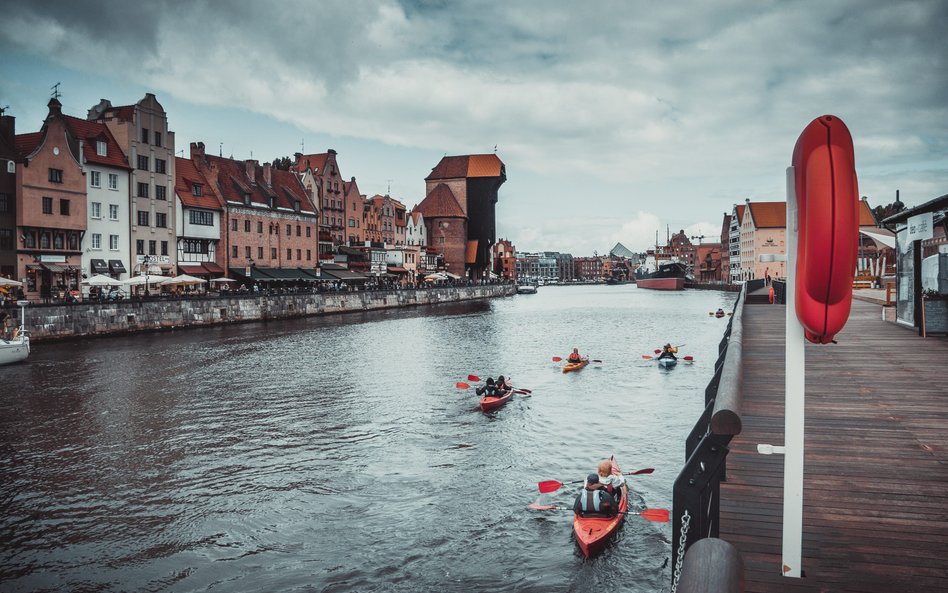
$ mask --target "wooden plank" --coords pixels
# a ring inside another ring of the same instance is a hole
[[[948,591],[948,487],[948,396],[941,373],[948,360],[948,341],[929,339],[922,342],[915,332],[882,321],[878,305],[856,301],[838,345],[807,345],[806,455],[805,460],[803,566],[806,578],[792,579],[781,576],[783,457],[763,456],[756,453],[757,443],[783,444],[784,307],[769,305],[748,305],[744,311],[742,432],[731,441],[727,465],[728,480],[721,487],[721,537],[739,549],[745,561],[746,591],[765,593],[781,591],[836,591],[853,593]]]

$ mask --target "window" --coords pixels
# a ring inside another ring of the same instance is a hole
[[[203,186],[200,184],[193,184],[192,187],[192,195],[195,196],[202,196],[203,194]]]
[[[14,248],[13,233],[12,229],[0,229],[0,249],[8,250],[12,250]]]
[[[101,187],[100,172],[95,171],[91,171],[90,178],[90,186],[96,188]]]
[[[247,218],[244,222],[244,231],[246,232],[250,232],[251,230],[251,221]]]
[[[144,240],[136,240],[136,255],[144,255],[145,252],[144,247]]]
[[[117,221],[119,217],[119,206],[112,203],[109,207],[109,219],[113,221]]]
[[[244,205],[250,205],[251,201],[251,198],[249,193],[244,193],[243,197],[243,201]]]
[[[263,230],[263,225],[262,221],[258,221],[257,224],[257,233],[262,234]]]
[[[63,171],[60,169],[48,168],[49,182],[62,183],[63,181]]]
[[[141,142],[147,144],[149,141],[149,131],[147,128],[143,128],[142,127],[140,136]]]
[[[154,134],[154,145],[159,147],[162,146],[162,136],[161,132],[155,131]]]
[[[329,224],[329,217],[325,215],[324,214],[323,220],[323,224],[324,226],[328,226]]]
[[[148,244],[149,248],[149,255],[156,255],[156,241],[154,240],[149,240]]]
[[[302,259],[301,254],[301,249],[297,249],[296,252],[296,257],[297,261],[301,260]]]
[[[231,230],[233,231],[237,231],[237,220],[235,219],[231,219]]]
[[[99,156],[107,156],[107,145],[106,141],[102,140],[96,140],[96,154]]]
[[[97,233],[93,233],[91,236],[91,248],[95,250],[101,250],[101,234]]]
[[[287,251],[286,258],[287,261],[291,261],[292,259],[292,249],[289,248],[285,251]]]
[[[312,250],[308,249],[306,251],[306,259],[307,261],[311,261],[311,251]]]
[[[214,213],[212,212],[197,210],[191,210],[189,214],[190,218],[190,223],[195,225],[210,226],[214,226]]]
[[[271,248],[271,256],[270,256],[272,260],[276,260],[277,258],[277,248]]]
[[[148,198],[149,196],[149,187],[148,183],[137,182],[137,197]]]
[[[262,247],[258,247],[258,252],[257,257],[259,260],[263,260],[264,256],[264,248]]]
[[[248,259],[252,258],[251,257],[251,248],[250,246],[246,246],[245,249],[245,257]]]
[[[158,228],[167,228],[167,213],[157,212],[155,218],[155,226]]]
[[[301,205],[299,200],[295,200],[294,203],[294,210],[297,214],[298,213],[301,211]]]
[[[166,193],[166,189],[167,189],[165,185],[155,185],[156,193],[155,198],[158,200],[167,200]]]
[[[55,233],[53,241],[54,249],[60,250],[64,248],[64,237],[63,233]]]
[[[155,161],[155,172],[162,174],[166,173],[166,162],[164,159],[160,159],[156,158]]]
[[[161,241],[161,255],[166,256],[168,255],[168,241]]]
[[[101,203],[97,202],[90,202],[90,217],[96,219],[101,218]]]
[[[35,238],[35,234],[32,230],[25,233],[24,248],[34,248],[36,239]]]
[[[118,174],[108,174],[108,188],[111,190],[118,190]]]
[[[109,235],[109,249],[115,251],[119,249],[119,235]]]
[[[145,171],[149,171],[149,157],[144,155],[137,155],[137,169]]]
[[[40,235],[40,249],[50,249],[50,236],[48,232],[42,232]]]
[[[299,237],[301,236],[301,227],[302,226],[298,225],[296,227],[296,236]]]
[[[236,246],[232,246],[232,258],[237,258],[238,256],[238,247]]]
[[[305,233],[307,238],[311,237],[311,227],[307,226],[306,229],[306,233]]]
[[[60,214],[67,216],[70,214],[70,200],[66,199],[60,199]]]
[[[292,225],[288,224],[286,226],[286,234],[287,236],[291,236],[292,234]]]
[[[6,213],[10,211],[11,198],[10,194],[4,193],[0,193],[0,213]]]
[[[137,219],[138,225],[146,227],[150,226],[149,221],[149,212],[141,210],[137,212]]]

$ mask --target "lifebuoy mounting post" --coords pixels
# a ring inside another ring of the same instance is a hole
[[[802,577],[802,532],[805,407],[805,341],[820,344],[830,344],[845,324],[850,313],[858,244],[858,210],[859,204],[852,138],[845,124],[835,116],[825,115],[814,120],[803,130],[794,148],[792,166],[787,169],[787,244],[784,488],[782,556],[782,575],[789,577]]]

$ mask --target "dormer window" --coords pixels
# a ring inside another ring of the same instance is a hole
[[[271,196],[269,199],[269,206],[271,209],[275,209],[276,207],[276,198]]]
[[[243,201],[244,205],[248,205],[249,206],[251,202],[251,198],[250,193],[246,192],[243,195]]]
[[[203,188],[201,184],[194,183],[196,184],[192,184],[192,195],[195,196],[202,196],[203,194]]]
[[[301,210],[301,205],[299,200],[294,200],[294,211],[298,214]]]
[[[107,156],[107,143],[103,140],[96,140],[96,154],[99,156]]]

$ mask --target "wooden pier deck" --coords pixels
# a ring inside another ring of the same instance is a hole
[[[806,344],[807,365],[803,548],[803,579],[781,577],[781,555],[783,456],[757,454],[757,443],[783,444],[784,374],[784,305],[748,304],[744,310],[744,367],[743,432],[731,441],[726,483],[721,486],[720,537],[739,547],[746,567],[746,591],[763,593],[791,591],[887,593],[948,592],[948,339],[918,337],[916,332],[881,320],[880,305],[856,301],[838,345],[820,346]]]

